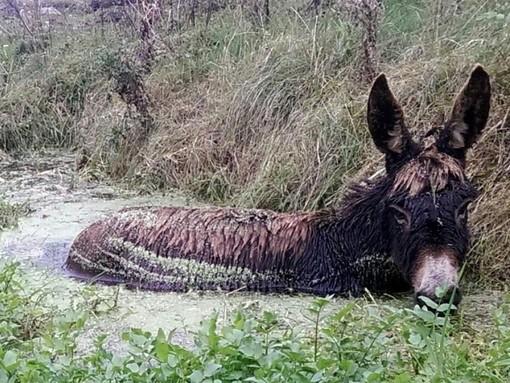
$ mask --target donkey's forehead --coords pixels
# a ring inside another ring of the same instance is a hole
[[[405,192],[414,197],[424,191],[430,190],[436,192],[445,189],[450,182],[455,181],[462,183],[466,181],[466,178],[463,166],[458,160],[444,153],[438,151],[435,143],[425,148],[418,156],[414,158],[402,167],[396,175],[393,187],[393,192]]]

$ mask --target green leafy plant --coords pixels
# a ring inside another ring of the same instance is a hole
[[[108,335],[99,335],[88,352],[79,351],[80,336],[86,329],[89,316],[100,296],[91,286],[66,297],[65,305],[57,307],[47,297],[56,292],[57,287],[33,285],[24,278],[19,265],[5,262],[0,268],[0,382],[145,382],[149,381],[207,383],[229,382],[277,383],[282,381],[303,382],[507,382],[510,377],[510,297],[505,296],[497,306],[490,310],[482,331],[476,325],[464,322],[462,312],[455,316],[447,314],[447,304],[407,308],[377,299],[338,301],[331,297],[319,298],[308,308],[303,310],[304,320],[297,326],[279,318],[271,312],[256,314],[240,308],[221,324],[217,315],[204,320],[194,335],[194,345],[186,347],[173,342],[173,332],[166,333],[160,330],[155,334],[139,329],[132,329],[122,334],[123,352],[113,351],[106,346]],[[107,320],[108,311],[101,314]]]

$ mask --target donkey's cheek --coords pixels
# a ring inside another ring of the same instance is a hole
[[[452,292],[457,289],[459,267],[456,255],[449,249],[443,250],[427,250],[423,251],[418,255],[412,276],[412,284],[416,297],[425,296],[433,300],[437,301],[436,290],[439,287],[443,288],[446,294],[443,300],[448,300]]]

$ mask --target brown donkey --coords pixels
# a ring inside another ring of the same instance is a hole
[[[385,154],[386,175],[372,182],[355,185],[345,198],[340,209],[286,214],[263,210],[223,208],[146,207],[125,209],[91,225],[80,234],[72,244],[66,266],[75,276],[109,282],[125,283],[131,286],[162,291],[184,291],[190,289],[244,289],[274,292],[295,291],[322,294],[359,294],[366,288],[373,291],[397,291],[411,284],[416,297],[423,296],[436,300],[436,287],[443,286],[447,300],[457,287],[459,269],[464,260],[468,247],[467,206],[478,194],[465,175],[465,153],[478,139],[487,121],[490,107],[490,78],[481,66],[477,66],[456,99],[449,119],[432,144],[426,146],[413,140],[405,123],[403,111],[389,89],[385,75],[380,75],[373,84],[368,101],[368,124],[375,146]],[[460,294],[456,294],[455,303],[460,302]]]

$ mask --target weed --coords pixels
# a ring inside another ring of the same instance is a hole
[[[13,205],[0,200],[0,232],[6,229],[12,228],[16,226],[19,218],[25,215],[27,215],[30,210],[29,206],[26,204],[15,204]]]
[[[350,301],[341,305],[330,297],[318,299],[306,312],[304,321],[297,327],[269,312],[254,314],[239,308],[222,324],[217,315],[203,321],[195,336],[194,345],[188,348],[172,343],[173,332],[152,334],[141,329],[131,329],[121,336],[128,352],[114,353],[105,346],[108,336],[103,334],[95,340],[93,348],[87,352],[78,352],[78,338],[87,326],[90,297],[99,298],[93,287],[66,296],[58,307],[48,297],[61,293],[57,287],[28,285],[17,264],[0,265],[0,338],[0,381],[104,382],[134,382],[157,381],[180,382],[344,382],[362,381],[371,382],[506,382],[510,377],[508,358],[510,351],[509,301],[508,296],[490,311],[493,315],[482,331],[473,323],[464,322],[461,317],[438,315],[447,307],[434,306],[435,314],[428,308],[397,308],[376,298],[371,301]],[[36,324],[27,331],[27,323]]]

